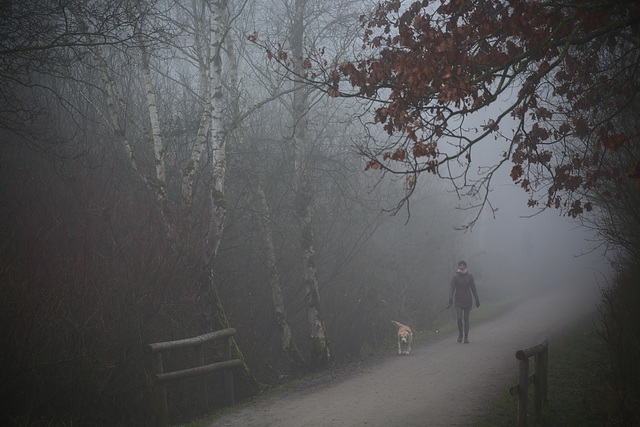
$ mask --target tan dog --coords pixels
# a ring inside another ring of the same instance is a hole
[[[392,321],[398,328],[397,336],[398,338],[398,354],[410,354],[412,338],[413,334],[411,329],[407,326],[400,323],[392,320]],[[405,345],[407,349],[403,353],[402,349],[402,345]]]

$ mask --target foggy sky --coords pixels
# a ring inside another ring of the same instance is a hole
[[[576,220],[562,215],[559,210],[549,209],[542,211],[527,206],[528,195],[509,178],[510,164],[505,164],[493,183],[490,198],[493,207],[497,209],[494,216],[487,206],[471,231],[455,230],[476,216],[477,210],[461,210],[456,207],[469,205],[472,200],[464,198],[460,199],[451,191],[447,182],[433,177],[427,178],[421,183],[419,191],[411,201],[411,215],[406,225],[419,242],[414,244],[438,249],[444,251],[436,269],[424,272],[425,276],[436,277],[444,293],[459,260],[464,258],[485,296],[500,294],[503,289],[506,296],[515,296],[544,290],[549,287],[584,285],[585,292],[599,293],[599,289],[605,286],[609,270],[602,251],[596,248],[593,232],[579,225]]]
[[[463,233],[461,256],[467,258],[471,268],[474,263],[480,264],[484,270],[492,273],[491,277],[499,278],[507,286],[536,286],[540,287],[570,285],[581,283],[588,287],[604,284],[604,277],[609,275],[602,250],[598,248],[593,232],[580,225],[573,219],[562,215],[559,210],[549,208],[539,213],[539,209],[527,207],[528,195],[511,181],[505,168],[501,173],[500,180],[495,183],[490,197],[496,210],[495,219],[489,210],[484,211],[475,227],[469,232]]]

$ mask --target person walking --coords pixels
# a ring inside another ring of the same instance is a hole
[[[469,315],[472,308],[472,292],[476,303],[476,308],[479,308],[480,304],[473,276],[467,270],[467,263],[462,259],[458,264],[458,269],[454,274],[450,284],[449,301],[448,309],[453,304],[454,292],[455,294],[455,306],[457,317],[458,330],[459,330],[458,342],[462,342],[464,332],[464,343],[469,343],[468,337],[469,331]],[[464,330],[463,328],[463,318],[464,320]]]

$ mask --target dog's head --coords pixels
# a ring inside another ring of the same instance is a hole
[[[400,332],[399,335],[400,339],[403,344],[405,344],[407,343],[409,338],[409,334],[406,332]]]

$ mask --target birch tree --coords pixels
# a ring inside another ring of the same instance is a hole
[[[279,338],[281,358],[291,367],[302,364],[301,357],[293,336],[287,314],[287,310],[284,301],[279,272],[277,266],[277,257],[271,221],[270,207],[260,179],[253,179],[249,186],[250,190],[245,197],[246,201],[258,215],[258,220],[264,248],[264,257],[268,273],[267,282],[270,290],[271,300],[273,306]],[[240,85],[238,75],[238,60],[234,43],[230,42],[227,49],[231,70],[232,112],[235,122],[233,131],[236,143],[240,152],[244,157],[249,176],[256,176],[258,168],[250,151],[243,126],[243,118],[262,106],[277,99],[283,94],[279,92],[259,102],[243,114],[240,111]]]
[[[215,261],[224,229],[226,153],[223,114],[225,107],[222,86],[222,48],[227,26],[227,2],[193,1],[186,5],[170,1],[111,2],[91,1],[39,2],[27,1],[2,4],[3,22],[0,41],[2,94],[0,126],[24,137],[10,141],[42,142],[41,146],[82,159],[83,154],[74,143],[81,141],[94,151],[101,151],[100,144],[115,148],[106,162],[124,159],[131,169],[123,173],[119,165],[111,169],[122,175],[107,184],[126,182],[127,189],[110,187],[106,192],[124,193],[144,186],[146,194],[131,205],[146,208],[148,194],[156,204],[147,228],[153,229],[158,215],[165,238],[157,249],[155,228],[149,241],[141,244],[153,265],[176,263],[185,273],[179,282],[172,273],[160,279],[143,266],[134,267],[141,275],[117,274],[145,256],[128,258],[132,252],[122,251],[116,235],[104,246],[112,248],[93,257],[97,264],[119,265],[113,269],[105,268],[100,278],[92,277],[87,264],[77,264],[79,285],[52,276],[51,287],[59,293],[54,297],[75,299],[91,291],[119,298],[87,298],[87,303],[98,302],[92,315],[102,327],[82,322],[65,330],[79,329],[83,338],[76,343],[58,337],[43,350],[54,356],[29,359],[41,363],[52,378],[63,370],[56,365],[79,365],[69,377],[76,391],[113,385],[113,377],[130,375],[126,390],[115,390],[103,400],[127,400],[127,393],[139,386],[144,373],[136,370],[141,344],[157,337],[169,338],[178,333],[217,329],[228,326],[213,280]],[[102,213],[100,206],[91,206],[88,214],[107,229],[116,222],[119,231],[128,229],[106,204]],[[80,302],[75,305],[46,307],[47,313],[54,313],[58,324],[83,316],[84,308]],[[239,393],[250,394],[255,383],[245,367]],[[188,99],[188,115],[181,112],[174,103],[177,98]],[[54,122],[48,116],[62,116],[68,121],[45,130],[44,125]],[[106,354],[102,360],[92,354],[89,342]],[[171,241],[172,254],[164,259],[164,240]],[[65,125],[66,134],[60,140],[50,137]],[[31,368],[39,364],[31,362],[23,377],[36,377]],[[75,254],[59,253],[62,266]],[[79,161],[63,168],[76,171],[82,168]],[[96,236],[86,236],[87,245],[94,248]],[[38,286],[28,279],[14,286]],[[87,175],[81,172],[72,178],[75,184]],[[140,404],[135,397],[127,402],[128,407]],[[194,313],[181,318],[186,306]],[[190,129],[188,122],[195,116],[197,124]],[[74,240],[72,230],[61,238]],[[75,347],[82,363],[68,349]],[[168,323],[146,324],[160,319],[167,319]],[[124,340],[135,330],[133,343]],[[91,396],[81,396],[78,402],[88,402]],[[131,236],[131,240],[150,236],[142,234]],[[98,415],[90,414],[97,419],[105,414],[94,408]],[[66,207],[76,216],[77,206]],[[137,396],[145,394],[140,389],[132,391]],[[66,417],[55,421],[68,423]],[[243,357],[236,347],[236,357]]]
[[[307,306],[307,313],[312,347],[311,364],[319,367],[329,362],[331,356],[328,338],[321,310],[320,294],[318,288],[318,273],[314,246],[315,242],[311,206],[313,195],[309,173],[307,169],[308,161],[306,148],[307,128],[307,114],[309,110],[309,88],[299,76],[303,76],[305,67],[304,41],[305,29],[305,7],[308,0],[295,0],[293,12],[293,19],[289,39],[293,59],[294,85],[296,89],[293,95],[293,102],[291,112],[295,175],[296,201],[296,211],[300,224],[300,249],[302,256],[302,267],[303,281],[306,292]]]
[[[228,27],[227,1],[193,1],[188,5],[168,4],[166,10],[154,16],[152,7],[145,9],[143,4],[129,7],[126,12],[135,16],[131,21],[139,59],[139,68],[142,79],[150,129],[141,129],[151,142],[150,150],[153,154],[153,168],[142,165],[124,127],[122,114],[132,110],[124,96],[118,90],[118,84],[101,49],[88,43],[102,73],[108,108],[108,123],[119,138],[132,168],[156,199],[168,240],[174,245],[177,254],[185,253],[193,257],[198,279],[195,289],[189,290],[197,301],[204,330],[209,331],[229,327],[215,284],[215,261],[223,235],[226,215],[225,176],[227,164],[224,116],[225,102],[223,90],[223,46]],[[201,103],[196,132],[184,158],[177,159],[175,142],[166,139],[167,132],[160,117],[157,91],[154,76],[171,81],[182,80],[182,90],[195,92],[195,100]],[[153,52],[154,40],[150,35],[172,20],[178,24],[181,36],[165,43],[169,45],[166,51]],[[174,75],[177,65],[163,70],[161,66],[153,63],[154,54],[160,60],[162,55],[177,55],[193,67]],[[170,156],[174,162],[180,162],[180,177],[177,194],[170,194],[166,165]],[[198,83],[194,89],[188,85],[192,70]],[[202,206],[206,206],[204,218],[194,218],[195,212],[200,210]],[[250,375],[246,366],[244,373],[250,384]],[[177,9],[176,16],[171,17],[171,7]],[[240,358],[240,351],[235,346],[235,351]]]
[[[336,1],[328,2],[316,2],[307,0],[283,1],[283,11],[274,12],[289,18],[286,22],[265,29],[266,36],[258,30],[248,38],[264,49],[272,60],[273,75],[282,76],[286,81],[277,81],[276,84],[287,84],[294,90],[290,97],[280,99],[290,118],[285,139],[291,142],[294,197],[294,213],[298,221],[300,235],[297,245],[301,257],[300,270],[300,288],[305,290],[305,307],[311,345],[310,365],[321,366],[330,360],[331,354],[327,330],[322,312],[316,247],[317,241],[315,234],[318,223],[313,217],[313,206],[316,199],[313,186],[312,144],[322,140],[321,133],[328,124],[309,121],[309,114],[325,94],[314,85],[310,76],[326,74],[326,67],[335,67],[335,62],[346,55],[359,28],[350,25],[357,21],[357,7],[353,3]],[[327,56],[333,56],[333,64],[326,64],[323,55],[326,46]],[[265,76],[265,80],[271,81],[272,76]]]

